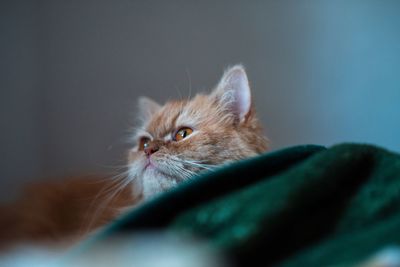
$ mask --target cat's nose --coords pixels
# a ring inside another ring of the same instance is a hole
[[[154,153],[158,151],[159,149],[159,145],[153,142],[149,142],[151,143],[146,147],[144,149],[145,154],[148,156],[149,156]]]

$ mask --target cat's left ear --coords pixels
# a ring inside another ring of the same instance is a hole
[[[139,116],[138,116],[142,121],[146,121],[150,120],[153,115],[161,109],[161,107],[158,103],[153,100],[149,98],[145,97],[141,96],[143,97],[139,97],[138,102]]]
[[[244,67],[241,65],[236,65],[227,69],[221,79],[218,85],[212,94],[217,97],[220,104],[229,109],[236,116],[239,121],[245,120],[248,116],[250,112],[251,108],[251,93],[248,79]]]

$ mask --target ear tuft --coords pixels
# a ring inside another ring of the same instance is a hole
[[[236,65],[229,68],[225,72],[213,94],[218,98],[220,103],[225,106],[228,106],[231,111],[238,117],[239,121],[241,121],[245,119],[249,113],[251,108],[251,93],[247,75],[243,66],[241,65]]]
[[[141,96],[143,97],[139,97],[138,101],[139,117],[141,120],[146,121],[150,119],[156,112],[160,110],[161,106],[156,102],[153,100],[149,98],[145,97]]]

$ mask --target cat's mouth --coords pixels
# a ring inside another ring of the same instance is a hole
[[[143,172],[147,171],[151,171],[160,174],[165,177],[173,178],[175,177],[167,172],[166,172],[162,170],[164,169],[159,166],[153,161],[149,158],[146,163],[143,169]]]
[[[148,158],[148,159],[143,169],[143,171],[150,170],[152,170],[162,173],[162,172],[158,166],[154,163],[155,162],[150,159],[152,158]]]
[[[149,160],[148,161],[145,166],[144,169],[144,171],[148,169],[156,169],[153,163]]]

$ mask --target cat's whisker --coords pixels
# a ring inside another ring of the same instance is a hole
[[[120,184],[126,180],[128,180],[133,181],[135,177],[134,178],[130,170],[128,170],[124,172],[109,178],[109,180],[112,180],[112,184],[108,186],[103,187],[103,188],[99,193],[100,195],[108,192],[111,191],[115,190],[116,187]]]
[[[182,159],[178,157],[173,157],[173,160],[177,160],[175,161],[182,163],[184,165],[194,166],[200,168],[200,169],[204,169],[212,171],[216,166],[216,165],[200,163],[203,161],[197,160],[188,160]]]
[[[106,181],[111,181],[109,180],[115,181],[121,179],[122,179],[129,173],[128,169],[127,171],[122,172],[118,174],[111,176],[112,177],[96,178],[96,179],[92,181],[88,181],[88,182],[93,184],[102,183]]]
[[[95,221],[100,215],[100,213],[104,211],[113,199],[119,195],[125,187],[135,179],[135,177],[133,177],[128,173],[125,177],[116,182],[113,186],[112,186],[107,189],[111,189],[113,190],[108,190],[108,195],[102,203],[96,210],[93,215],[86,228],[85,233],[88,233],[92,227]],[[99,198],[97,194],[96,199]],[[93,206],[93,203],[95,203],[94,201],[91,206]]]
[[[171,164],[165,164],[165,166],[163,168],[167,170],[167,172],[173,175],[173,176],[180,177],[184,179],[188,179],[188,178],[193,176],[197,173],[190,170],[189,170],[183,166],[182,162],[175,159],[169,158],[169,162],[173,161],[175,163]]]
[[[194,177],[199,176],[199,172],[204,169],[207,170],[211,171],[213,166],[209,166],[192,161],[186,160],[181,159],[175,156],[176,157],[170,157],[169,160],[174,162],[174,164],[169,164],[164,167],[171,173],[176,174],[176,176],[180,177],[184,179],[189,179]],[[194,167],[198,169],[200,171],[196,171],[188,169],[187,167]]]
[[[182,92],[181,91],[178,86],[175,86],[175,88],[177,91],[179,95],[179,99],[182,100],[183,98]]]
[[[192,89],[192,84],[191,77],[190,73],[188,69],[186,69],[186,72],[189,84],[189,92],[187,100],[189,101],[191,99]]]
[[[123,177],[119,180],[115,181],[110,185],[106,185],[102,187],[102,188],[96,195],[92,200],[90,206],[89,204],[88,212],[86,216],[86,217],[89,216],[89,212],[93,209],[95,204],[99,198],[103,198],[104,197],[108,194],[113,191],[121,185],[124,181]]]
[[[214,169],[217,165],[209,164],[205,164],[198,161],[182,160],[184,163],[196,166],[210,170]]]
[[[209,160],[203,159],[205,160],[195,159],[184,159],[192,162],[202,163],[200,162],[209,162]],[[186,155],[183,153],[177,153],[179,154],[175,154],[173,157],[178,159],[179,160],[184,160],[181,157]]]
[[[181,159],[184,160],[186,162],[198,164],[200,164],[204,166],[208,166],[212,167],[219,166],[216,164],[209,164],[205,162],[209,162],[209,160],[195,160],[185,159]]]
[[[95,180],[97,181],[91,181],[94,183],[100,183],[108,181],[117,181],[126,178],[127,175],[129,175],[130,171],[131,170],[127,169],[124,171],[119,173],[112,176],[98,179]]]
[[[170,165],[166,165],[169,172],[175,176],[179,177],[183,175],[185,179],[188,177],[189,177],[193,174],[190,171],[182,167],[175,164],[168,164]]]
[[[197,176],[198,174],[196,173],[183,168],[179,168],[178,170],[177,168],[177,176],[182,176],[181,178],[184,180],[191,179]]]
[[[188,175],[186,176],[193,176],[197,175],[197,173],[193,171],[187,169],[182,166],[177,166],[179,170],[180,171],[186,174]]]
[[[125,181],[126,177],[122,177],[118,180],[117,180],[112,184],[108,186],[106,186],[105,185],[104,190],[102,190],[98,195],[98,197],[101,197],[103,195],[109,194],[108,193],[113,191],[117,188],[118,188],[120,184],[121,184]]]
[[[124,172],[109,178],[107,179],[112,181],[110,185],[104,185],[101,190],[97,193],[95,197],[93,198],[88,210],[88,212],[92,209],[94,205],[97,201],[100,198],[108,194],[109,194],[109,192],[113,191],[121,185],[126,180],[130,180],[127,178],[129,174],[128,170]]]
[[[122,165],[116,164],[111,164],[113,165],[105,164],[96,163],[97,166],[104,168],[116,169],[118,170],[125,169],[130,166],[129,165],[125,163],[121,164]]]

